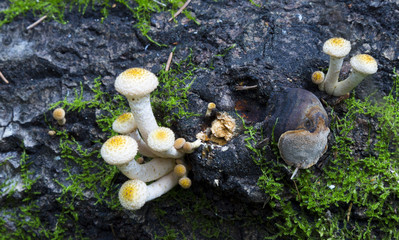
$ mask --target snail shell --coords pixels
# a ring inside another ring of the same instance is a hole
[[[313,93],[303,89],[294,88],[290,88],[277,95],[275,95],[270,99],[271,103],[275,103],[269,121],[269,126],[273,124],[275,139],[278,139],[278,147],[282,158],[288,165],[303,169],[313,166],[325,152],[327,149],[327,138],[330,131],[328,127],[329,122],[327,114],[319,100]]]

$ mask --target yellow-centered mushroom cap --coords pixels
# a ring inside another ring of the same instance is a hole
[[[128,112],[121,115],[113,122],[112,127],[115,132],[122,134],[128,134],[132,132],[137,129],[137,125],[135,121],[132,113]]]
[[[108,164],[113,165],[119,165],[127,163],[133,160],[137,152],[138,145],[134,139],[128,136],[121,135],[119,136],[114,136],[109,139],[103,144],[100,152],[102,157]]]
[[[172,130],[168,128],[164,127],[159,127],[151,132],[148,137],[148,146],[153,150],[161,152],[166,151],[172,147],[173,147],[175,140],[175,136]]]
[[[331,56],[331,57],[342,58],[347,55],[350,51],[351,50],[351,46],[349,41],[343,38],[331,38],[324,43],[323,48],[323,52]]]
[[[191,187],[192,183],[191,179],[187,177],[182,177],[178,182],[181,187],[185,189],[187,189]]]
[[[321,71],[316,71],[312,74],[311,78],[313,83],[317,84],[321,84],[324,80],[325,76],[323,72]]]
[[[115,84],[116,90],[123,95],[129,98],[139,98],[144,96],[152,92],[158,85],[158,80],[155,74],[145,69],[141,68],[131,68],[121,73],[116,79]]]
[[[124,183],[121,187],[119,191],[118,197],[120,202],[123,207],[129,210],[135,210],[139,209],[146,203],[147,193],[147,186],[143,181],[136,179],[132,179],[134,180],[129,180]]]
[[[187,172],[187,171],[186,167],[182,164],[177,164],[174,169],[174,173],[179,177],[180,177],[184,176]]]
[[[373,74],[378,71],[378,66],[376,60],[371,56],[367,54],[360,54],[351,58],[350,62],[353,69],[361,73],[366,74],[368,75]]]

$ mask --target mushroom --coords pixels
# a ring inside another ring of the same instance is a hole
[[[323,91],[325,90],[327,94],[331,95],[333,92],[336,85],[343,62],[344,57],[350,52],[351,48],[350,42],[342,38],[331,38],[324,43],[323,48],[323,52],[330,56],[329,68],[324,80],[320,85],[319,83],[319,89]]]
[[[348,78],[342,81],[337,83],[332,95],[337,96],[342,96],[348,93],[353,89],[367,76],[376,73],[378,69],[377,61],[371,56],[367,54],[360,54],[351,58],[350,62],[352,69],[352,71]]]
[[[205,116],[206,117],[207,117],[211,116],[212,112],[212,110],[216,108],[216,104],[212,102],[208,104],[207,109]]]
[[[157,198],[166,193],[178,184],[178,177],[172,172],[152,183],[147,186],[143,181],[136,179],[129,180],[124,183],[121,187],[118,194],[121,205],[125,208],[129,210],[136,210],[141,208],[145,203]]]
[[[187,189],[191,187],[192,183],[191,179],[186,176],[183,177],[178,180],[178,183],[182,188]]]
[[[271,114],[267,123],[267,130],[272,132],[274,128],[274,137],[278,142],[278,146],[281,157],[287,164],[296,168],[292,177],[293,178],[298,169],[308,168],[315,164],[325,152],[327,148],[327,138],[330,131],[328,127],[328,116],[322,105],[316,96],[307,90],[294,88],[289,88],[280,93],[274,94],[269,101],[276,104],[270,104],[269,110]]]
[[[66,122],[65,113],[64,109],[60,108],[58,108],[53,111],[53,117],[56,121],[57,119],[58,124],[62,126],[63,124],[64,126]]]
[[[175,140],[174,146],[176,150],[180,150],[186,142],[187,141],[183,138],[179,138]]]
[[[179,158],[184,156],[184,153],[176,150],[174,146],[175,140],[175,136],[173,132],[170,128],[162,127],[158,127],[158,128],[154,130],[149,134],[147,143],[150,148],[158,155],[162,157],[171,158]]]
[[[321,71],[316,71],[312,74],[311,78],[313,83],[318,85],[322,84],[325,78],[325,74]]]
[[[155,157],[159,157],[158,155],[154,154],[150,148],[148,146],[142,139],[137,129],[137,125],[132,113],[128,112],[121,115],[113,122],[112,127],[114,131],[120,134],[127,135],[128,135],[134,139],[138,145],[138,152],[142,155],[148,157],[154,158]]]
[[[202,145],[202,143],[200,139],[195,140],[197,141],[192,142],[188,142],[184,143],[183,147],[182,148],[185,153],[191,153],[196,149]]]
[[[173,170],[175,165],[175,159],[155,158],[143,164],[140,164],[134,160],[135,154],[136,156],[138,146],[135,140],[129,136],[120,135],[112,137],[105,142],[102,147],[100,153],[102,157],[108,164],[112,165],[116,165],[121,172],[126,176],[131,179],[139,179],[142,181],[147,182],[155,180],[165,175]]]
[[[134,116],[139,130],[144,142],[147,142],[147,138],[150,132],[154,130],[158,127],[156,120],[152,111],[150,100],[150,94],[158,85],[158,79],[154,74],[147,70],[140,68],[131,68],[121,73],[116,79],[115,84],[116,90],[127,98],[129,105]]]

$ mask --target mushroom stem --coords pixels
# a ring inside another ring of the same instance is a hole
[[[333,92],[332,95],[335,96],[342,96],[348,93],[356,87],[368,74],[364,74],[352,69],[352,71],[348,77],[348,78],[340,82],[337,82]]]
[[[319,83],[319,88],[321,91],[325,90],[327,94],[331,95],[332,94],[337,83],[340,72],[343,62],[344,58],[339,58],[331,56],[330,55],[330,59],[329,68],[324,80],[320,85]]]
[[[201,140],[199,139],[195,140],[197,141],[191,142],[186,142],[183,146],[183,151],[186,153],[191,153],[195,151],[195,149],[199,148],[202,144]]]
[[[290,179],[292,180],[295,176],[297,173],[299,169],[299,167],[297,167],[294,171]]]
[[[175,159],[155,158],[150,161],[144,164],[140,164],[133,160],[126,164],[120,165],[117,166],[120,171],[127,177],[131,179],[138,179],[144,182],[149,182],[158,179],[167,174],[173,170],[175,166]]]
[[[137,142],[138,146],[138,151],[141,155],[152,158],[159,157],[161,157],[160,156],[153,152],[151,148],[147,145],[141,137],[138,131],[136,130],[129,134],[130,138],[131,136]]]
[[[146,202],[150,201],[159,197],[171,190],[173,187],[177,185],[178,181],[178,177],[172,172],[162,177],[156,181],[151,184],[147,186],[147,193]]]
[[[158,126],[151,107],[150,97],[149,93],[143,97],[132,99],[128,99],[129,105],[133,114],[135,118],[136,123],[141,135],[144,142],[147,142],[147,139],[150,132],[158,128]]]

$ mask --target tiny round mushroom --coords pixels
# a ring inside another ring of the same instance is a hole
[[[206,112],[205,117],[207,117],[211,116],[212,112],[212,110],[216,108],[216,104],[212,102],[210,102],[207,107],[207,111]]]
[[[360,54],[351,58],[350,63],[351,63],[352,71],[348,78],[342,81],[337,83],[332,95],[337,96],[342,96],[348,93],[356,87],[363,79],[369,75],[376,73],[378,69],[378,65],[376,60],[371,56],[367,54]]]
[[[159,83],[157,77],[151,72],[145,69],[141,68],[130,68],[123,72],[116,78],[115,85],[116,90],[127,98],[128,102],[136,121],[139,130],[142,137],[145,142],[147,142],[147,138],[150,132],[159,127],[158,126],[156,120],[152,111],[150,100],[150,93],[155,90]]]
[[[153,181],[165,175],[173,170],[175,165],[175,159],[159,158],[154,158],[144,164],[140,164],[133,159],[137,153],[138,146],[135,140],[129,136],[121,135],[112,137],[105,142],[102,147],[100,151],[101,156],[108,164],[117,166],[120,171],[126,176],[131,179],[139,179],[145,182]]]
[[[62,126],[63,124],[64,126],[66,122],[65,113],[64,109],[60,108],[58,108],[53,111],[53,117],[56,121],[57,119],[58,124]]]
[[[176,150],[180,150],[186,142],[187,141],[183,138],[179,138],[175,140],[174,146]]]
[[[152,183],[147,186],[143,181],[136,179],[129,180],[122,185],[118,194],[121,205],[125,208],[129,210],[137,210],[141,208],[145,203],[157,198],[170,191],[173,187],[177,185],[178,181],[178,177],[172,172],[164,176]]]
[[[183,146],[183,151],[186,153],[191,153],[195,151],[195,149],[199,148],[202,144],[201,140],[199,139],[195,140],[197,141],[191,142],[186,142]]]
[[[316,71],[312,74],[311,78],[313,83],[317,85],[318,85],[322,84],[325,78],[325,74],[321,71]]]
[[[186,176],[183,177],[178,180],[178,183],[182,188],[187,189],[191,187],[192,183],[191,179]]]
[[[333,92],[336,85],[343,62],[344,57],[350,52],[351,48],[350,42],[343,38],[331,38],[324,43],[323,48],[323,52],[330,56],[329,68],[323,83],[319,84],[319,88],[322,92],[325,90],[327,94],[331,95]]]
[[[184,156],[184,153],[177,151],[175,147],[174,149],[175,137],[174,133],[170,128],[164,127],[158,127],[158,128],[152,131],[148,136],[148,142],[147,140],[148,145],[153,151],[156,154],[162,157],[171,158],[180,158]]]
[[[183,164],[177,164],[174,168],[174,172],[178,177],[182,177],[186,175],[187,173],[187,169],[185,165]]]

